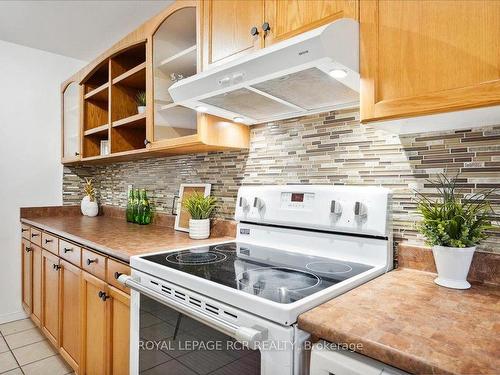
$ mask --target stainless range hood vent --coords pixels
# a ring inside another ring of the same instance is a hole
[[[300,116],[357,105],[359,101],[359,24],[353,19],[341,19],[334,22],[264,49],[224,65],[212,68],[176,83],[168,88],[173,100],[180,105],[247,124],[253,124]]]

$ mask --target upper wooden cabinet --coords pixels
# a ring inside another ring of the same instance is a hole
[[[63,83],[62,88],[61,102],[62,108],[62,158],[63,162],[79,161],[80,157],[80,88],[78,84],[75,80],[70,80]]]
[[[186,0],[176,2],[125,37],[67,81],[63,88],[63,104],[69,101],[65,98],[74,80],[80,84],[78,100],[80,116],[77,135],[81,136],[78,152],[70,147],[66,121],[65,106],[63,105],[63,163],[99,163],[167,155],[249,148],[249,130],[247,126],[211,116],[200,114],[193,110],[178,105],[172,101],[167,89],[176,81],[197,73],[201,64],[200,29],[200,2],[195,0]],[[146,93],[146,109],[144,113],[138,109],[137,96],[141,91]]]
[[[212,64],[220,64],[247,54],[264,47],[264,43],[263,34],[261,28],[264,18],[264,0],[249,0],[245,1],[225,0],[204,0],[203,5],[203,66],[207,67]]]
[[[349,18],[358,19],[358,13],[359,7],[358,0],[291,0],[287,1],[277,0],[265,0],[265,21],[269,24],[270,30],[266,33],[265,42],[266,46],[289,38],[340,18]]]
[[[499,104],[500,98],[500,2],[487,0],[467,1],[421,1],[399,0],[384,1],[362,0],[360,4],[360,42],[361,96],[361,118],[363,122],[420,115]]]
[[[202,8],[203,37],[203,68],[207,69],[211,65],[218,65],[278,42],[333,21],[339,18],[351,18],[358,19],[358,0],[250,0],[246,1],[224,0],[204,0]]]

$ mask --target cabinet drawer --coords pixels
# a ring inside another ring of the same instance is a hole
[[[59,255],[60,257],[77,266],[80,267],[81,261],[81,253],[82,249],[78,246],[74,244],[64,240],[59,240]]]
[[[86,249],[82,249],[82,268],[86,271],[99,278],[102,280],[106,280],[106,257],[103,256]]]
[[[42,248],[46,249],[47,250],[56,255],[58,255],[59,242],[58,238],[48,233],[43,232],[42,235]]]
[[[116,273],[130,275],[130,267],[127,265],[111,259],[108,259],[107,264],[107,275],[106,279],[107,283],[129,294],[130,292],[129,288],[124,287],[121,283],[119,283],[115,276]]]
[[[32,227],[31,229],[30,236],[30,241],[35,244],[39,246],[42,246],[42,233],[41,231],[37,229]]]
[[[21,227],[22,237],[25,239],[30,240],[30,227],[28,225],[22,224],[21,225],[22,229]]]

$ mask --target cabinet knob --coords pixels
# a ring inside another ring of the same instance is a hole
[[[22,233],[23,233],[29,230],[27,228],[23,228],[21,229]]]
[[[63,248],[64,253],[71,252],[73,251],[73,248]]]
[[[53,264],[53,268],[56,272],[57,271],[61,268],[61,266],[57,264]]]
[[[147,148],[148,144],[151,144],[151,142],[147,139],[144,140],[144,144]]]
[[[103,291],[99,291],[98,293],[98,297],[104,301],[105,301],[109,298],[111,298]]]
[[[268,22],[264,22],[262,25],[262,27],[263,31],[267,33],[267,32],[271,30],[270,25]]]
[[[32,248],[27,246],[26,245],[25,250],[28,254],[30,251],[32,251]]]
[[[31,236],[32,238],[35,237],[39,236],[39,233],[32,233]]]
[[[47,244],[53,242],[53,239],[45,239],[45,244]]]
[[[76,155],[74,156],[78,156],[81,154],[78,152],[73,153]]]
[[[259,34],[257,27],[256,28],[255,26],[251,28],[250,33],[253,36],[255,36]]]
[[[114,273],[114,278],[118,280],[118,279],[122,274],[123,273],[117,272]]]
[[[97,257],[96,259],[87,259],[86,264],[87,262],[88,267],[89,266],[93,263],[97,263],[98,261]]]

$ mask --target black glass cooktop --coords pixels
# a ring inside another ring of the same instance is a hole
[[[142,257],[143,259],[236,289],[280,303],[291,303],[373,268],[366,265],[306,255],[236,242],[173,252],[163,253]]]

